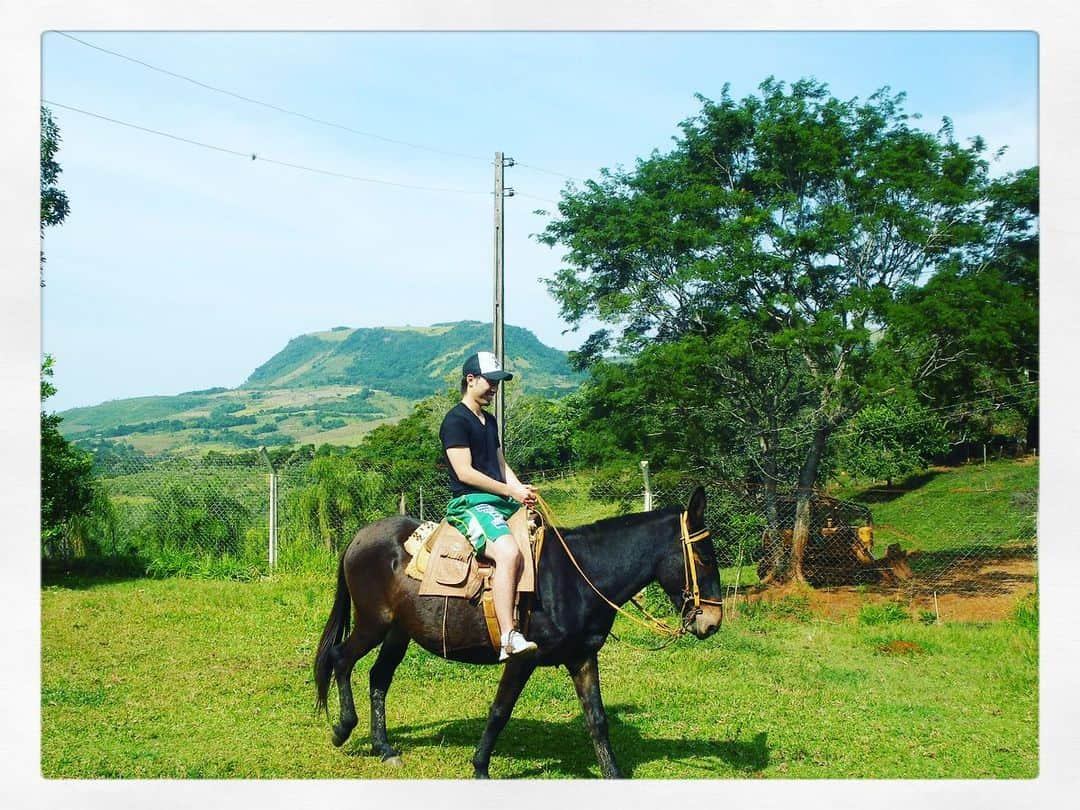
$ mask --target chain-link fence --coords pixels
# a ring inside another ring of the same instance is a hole
[[[713,534],[721,567],[734,567],[739,573],[728,572],[727,581],[746,582],[784,577],[796,563],[793,557],[801,502],[805,530],[800,569],[805,580],[814,587],[875,585],[901,590],[909,596],[929,596],[938,592],[964,595],[996,596],[1035,584],[1037,550],[1037,483],[1034,477],[1019,489],[1004,490],[998,481],[972,487],[917,487],[937,474],[930,471],[903,488],[871,487],[860,493],[857,503],[813,491],[801,500],[794,488],[716,482],[706,485],[708,497],[706,521]],[[695,484],[688,481],[653,494],[655,505],[687,504]]]
[[[391,463],[360,468],[347,457],[332,455],[275,469],[254,459],[119,461],[97,471],[100,503],[93,518],[74,522],[64,541],[44,551],[51,558],[128,555],[146,560],[178,559],[229,560],[261,572],[335,558],[364,524],[401,511],[427,520],[441,520],[450,497],[444,471]],[[856,502],[814,493],[801,500],[793,490],[730,482],[704,482],[708,498],[706,518],[726,581],[746,584],[783,574],[797,562],[792,555],[796,539],[803,539],[801,572],[812,586],[883,585],[929,592],[948,589],[990,594],[1034,577],[1037,499],[1034,475],[1026,488],[1005,491],[992,482],[962,490],[909,485],[907,490],[866,489]],[[687,505],[697,481],[666,475],[661,486],[651,486],[642,469],[533,471],[526,478],[539,489],[561,525],[574,526],[654,506]]]

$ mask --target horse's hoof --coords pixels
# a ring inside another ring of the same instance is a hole
[[[388,767],[397,768],[403,767],[403,761],[399,755],[394,754],[387,756],[382,759],[382,763]]]
[[[342,732],[335,728],[332,732],[331,737],[332,744],[336,747],[340,747],[346,742],[350,735],[350,732]]]
[[[474,779],[490,779],[489,774],[487,770],[474,770]]]

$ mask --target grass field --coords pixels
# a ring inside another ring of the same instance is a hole
[[[1029,458],[996,460],[985,465],[975,463],[952,467],[937,467],[890,487],[883,486],[862,487],[846,486],[835,492],[841,497],[864,502],[873,512],[875,545],[883,551],[890,543],[898,543],[906,550],[918,549],[927,552],[947,551],[976,542],[980,545],[997,546],[1034,539],[1039,473],[1038,459]]]
[[[254,582],[71,578],[45,583],[42,593],[42,774],[47,778],[461,778],[471,776],[470,762],[500,670],[451,664],[411,646],[388,698],[389,737],[402,753],[405,767],[390,771],[368,755],[366,677],[372,656],[361,661],[352,677],[362,724],[342,750],[331,747],[326,718],[313,716],[312,654],[331,604],[333,579],[277,576]],[[637,778],[1032,778],[1038,774],[1038,638],[1029,614],[1019,611],[1017,620],[980,624],[924,624],[897,613],[872,608],[841,622],[814,618],[794,599],[733,616],[716,636],[704,641],[685,640],[656,652],[657,639],[621,620],[599,657],[612,742],[624,771]],[[491,771],[494,778],[589,778],[599,774],[571,682],[562,670],[542,669],[532,678],[495,750]]]

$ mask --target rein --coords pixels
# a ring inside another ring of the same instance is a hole
[[[680,527],[684,566],[684,579],[683,604],[680,611],[681,621],[678,628],[673,628],[664,621],[653,616],[635,601],[631,600],[646,617],[648,622],[641,620],[612,601],[597,588],[581,568],[558,529],[551,508],[541,496],[537,495],[537,505],[542,515],[554,531],[572,564],[585,581],[602,600],[635,623],[653,631],[670,637],[672,641],[676,640],[687,632],[690,623],[700,611],[700,604],[722,605],[721,601],[701,597],[697,578],[695,562],[700,561],[691,545],[709,537],[710,533],[706,529],[690,535],[688,525],[688,513],[684,511],[680,517]],[[694,610],[685,616],[688,602],[692,602]]]

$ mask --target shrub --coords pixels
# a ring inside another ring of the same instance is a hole
[[[1014,609],[1014,620],[1016,624],[1032,633],[1037,633],[1039,628],[1039,604],[1037,594],[1031,593],[1019,599]]]
[[[173,548],[164,548],[151,560],[146,569],[147,575],[154,578],[183,577],[194,579],[224,579],[238,581],[250,581],[258,578],[263,573],[258,567],[227,554],[219,556],[211,554],[198,554],[190,550],[181,550]]]
[[[244,532],[252,520],[249,510],[237,500],[225,494],[219,482],[203,481],[184,485],[174,484],[163,493],[151,510],[148,518],[140,528],[141,550],[154,552],[169,551],[216,554],[220,555],[237,552],[243,548]]]
[[[881,625],[907,621],[911,618],[907,608],[896,602],[887,602],[879,604],[866,604],[861,607],[858,616],[859,623],[866,625]]]

